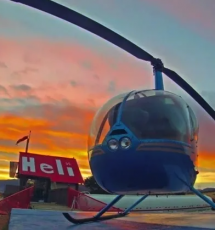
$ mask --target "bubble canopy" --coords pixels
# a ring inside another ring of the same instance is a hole
[[[188,143],[193,139],[198,130],[198,126],[196,118],[193,112],[181,97],[170,92],[158,90],[144,90],[140,91],[135,91],[119,95],[111,99],[99,109],[94,118],[90,129],[88,147],[89,150],[98,145],[103,143],[104,139],[116,122],[121,122],[139,139],[167,139],[185,142]]]

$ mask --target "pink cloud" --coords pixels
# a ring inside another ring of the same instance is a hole
[[[5,87],[12,97],[17,97],[35,95],[44,101],[50,97],[54,99],[61,99],[65,98],[71,101],[77,101],[77,96],[80,103],[85,103],[91,99],[96,100],[96,105],[100,105],[114,94],[124,90],[130,90],[134,88],[140,88],[141,84],[145,88],[152,87],[152,76],[149,69],[142,63],[133,58],[126,55],[113,48],[113,52],[111,56],[102,53],[79,44],[60,42],[55,42],[47,40],[17,40],[7,39],[0,38],[0,44],[2,48],[0,55],[0,62],[7,66],[7,68],[0,68],[1,80],[1,85]],[[32,88],[31,90],[18,90],[17,85],[26,85]],[[111,84],[115,86],[110,89]]]
[[[8,16],[8,18],[0,16],[0,26],[3,28],[7,28],[13,26],[11,27],[19,26],[20,27],[21,26],[22,28],[23,25],[17,21],[13,20],[11,20]]]
[[[214,28],[215,30],[214,23],[215,18],[214,14],[214,10],[210,9],[212,8],[209,6],[213,4],[206,4],[206,2],[202,3],[204,1],[192,0],[183,1],[179,0],[170,0],[172,1],[166,0],[150,0],[149,2],[155,6],[156,6],[167,12],[169,14],[177,18],[178,19],[190,28],[201,34],[210,38],[214,38],[215,37]]]

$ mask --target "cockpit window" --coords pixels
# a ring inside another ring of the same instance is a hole
[[[188,109],[189,111],[191,123],[191,140],[199,141],[198,140],[198,132],[199,128],[197,120],[195,115],[192,109],[189,107]]]
[[[124,98],[127,94],[128,93],[119,95],[111,99],[100,108],[95,115],[91,125],[89,134],[88,139],[88,150],[89,150],[95,146],[95,145],[100,144],[103,140],[105,136],[108,132],[110,130],[110,126],[107,120],[108,119],[108,115],[113,107],[118,104],[122,102]]]
[[[166,97],[163,99],[165,104],[173,104],[171,105],[175,104],[173,100],[171,98],[167,97]]]
[[[196,133],[197,132],[199,128],[197,120],[195,115],[192,109],[189,107],[189,111],[192,124],[193,132]]]
[[[172,98],[167,95],[162,96],[162,95],[141,98],[125,103],[123,110],[122,118],[122,122],[134,133],[134,135],[140,139],[168,139],[182,141],[187,142],[189,134],[189,127],[187,124],[189,123],[188,116],[188,112],[186,108],[182,102],[181,104],[180,98]]]

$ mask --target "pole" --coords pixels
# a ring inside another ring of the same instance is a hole
[[[26,144],[26,148],[25,152],[28,153],[29,143],[31,135],[31,130],[30,130]]]
[[[20,190],[23,190],[24,189],[27,182],[27,178],[25,176],[21,175],[20,178]],[[28,153],[29,143],[30,138],[31,134],[31,131],[30,131],[27,139],[25,153]]]

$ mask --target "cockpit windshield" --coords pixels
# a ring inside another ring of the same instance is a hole
[[[110,129],[110,126],[108,122],[107,123],[108,117],[108,116],[112,108],[114,108],[115,105],[119,105],[123,100],[127,93],[126,93],[115,96],[111,99],[100,108],[95,115],[91,126],[89,135],[88,140],[88,149],[90,149],[96,145],[102,142],[104,138]]]
[[[164,92],[156,92],[155,94],[150,96],[146,96],[140,97],[136,96],[133,100],[127,101],[126,102],[123,107],[122,118],[122,122],[132,131],[134,135],[140,139],[168,139],[182,141],[187,142],[188,140],[190,131],[188,126],[189,122],[189,116],[187,106],[180,97],[176,96],[176,95]]]
[[[94,139],[91,138],[92,142],[91,146],[101,144],[105,136],[116,122],[117,118],[119,115],[119,109],[122,104],[122,113],[120,121],[139,139],[166,139],[189,142],[191,134],[191,126],[190,115],[187,104],[183,100],[182,98],[174,94],[164,91],[149,90],[145,91],[133,92],[123,103],[122,102],[126,95],[122,95],[114,98],[104,105],[96,115],[91,128],[91,136],[94,135]]]

